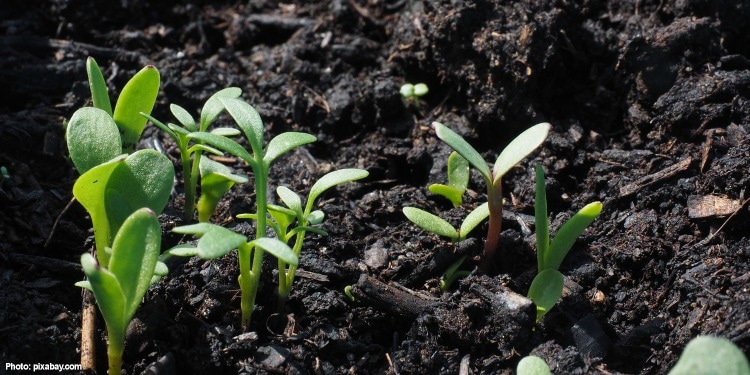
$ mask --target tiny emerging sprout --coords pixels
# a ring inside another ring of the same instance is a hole
[[[463,195],[467,189],[470,175],[470,169],[468,161],[455,151],[449,155],[447,166],[447,171],[448,185],[438,184],[433,184],[429,186],[429,191],[442,196],[450,200],[454,207],[460,206],[463,202]]]
[[[419,108],[420,104],[419,98],[425,95],[430,91],[427,85],[423,83],[412,84],[407,82],[406,84],[402,85],[399,91],[401,95],[408,103],[412,103]]]
[[[536,228],[538,272],[529,289],[528,296],[537,306],[537,322],[557,303],[562,294],[564,283],[564,276],[558,270],[564,258],[572,247],[576,240],[601,212],[602,208],[601,202],[595,202],[588,204],[561,226],[553,240],[549,240],[549,225],[543,167],[537,164],[536,171],[535,223]]]
[[[201,196],[198,202],[197,207],[199,222],[208,222],[210,218],[213,214],[220,200],[229,189],[237,183],[244,183],[248,181],[247,177],[242,175],[232,174],[230,168],[206,157],[202,157],[200,161],[201,189]]]
[[[358,302],[358,301],[353,295],[351,291],[352,289],[352,285],[346,285],[344,289],[344,293],[348,298],[351,302]]]
[[[459,269],[464,262],[467,256],[463,255],[446,270],[441,278],[440,283],[440,289],[443,291],[447,291],[455,281],[459,278],[468,276],[470,273],[469,271],[459,270]]]
[[[11,177],[6,167],[4,166],[0,166],[0,188],[1,188],[5,180],[10,180]]]

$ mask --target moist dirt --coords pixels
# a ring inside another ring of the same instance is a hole
[[[90,103],[84,63],[89,55],[98,60],[113,96],[137,70],[150,63],[159,68],[163,84],[153,116],[171,122],[168,105],[175,102],[195,114],[211,94],[229,85],[243,88],[242,98],[256,107],[265,121],[267,138],[289,130],[313,133],[319,140],[280,159],[271,170],[271,183],[304,193],[327,171],[346,167],[367,169],[369,178],[327,192],[320,203],[329,237],[310,235],[300,260],[301,269],[284,310],[276,309],[274,262],[268,258],[250,330],[241,330],[235,253],[216,260],[172,259],[169,275],[151,287],[128,332],[123,372],[129,374],[458,374],[513,373],[520,358],[530,354],[542,357],[556,374],[666,374],[690,339],[702,333],[729,338],[747,354],[750,347],[750,210],[747,205],[750,168],[750,5],[746,2],[676,1],[435,1],[393,0],[153,2],[129,0],[106,4],[89,0],[32,1],[5,0],[0,10],[0,165],[8,170],[0,185],[0,357],[6,363],[78,363],[80,356],[81,290],[72,284],[82,278],[79,256],[93,247],[90,219],[81,206],[70,201],[77,174],[67,156],[63,124],[77,109]],[[506,175],[503,184],[506,211],[500,255],[485,275],[474,270],[481,254],[484,226],[459,245],[425,232],[406,220],[400,208],[410,205],[438,213],[454,224],[485,199],[482,177],[473,173],[464,205],[458,208],[427,190],[429,183],[444,183],[448,148],[437,139],[429,124],[439,120],[461,134],[490,161],[522,130],[544,120],[554,126],[542,148]],[[552,234],[573,213],[591,201],[603,201],[603,213],[577,242],[561,266],[567,284],[560,302],[538,325],[525,295],[536,270],[533,227],[534,167],[540,163],[546,172]],[[181,171],[176,145],[150,125],[139,147],[160,149],[175,162],[178,174],[172,201],[161,217],[164,249],[190,240],[169,231],[183,222]],[[236,186],[219,206],[215,222],[249,235],[253,225],[234,216],[255,210],[252,183]],[[438,287],[442,273],[464,254],[469,275],[444,292]],[[431,90],[417,105],[403,101],[398,88],[405,82],[425,82]],[[106,373],[104,323],[98,318],[98,373]],[[221,161],[252,178],[251,168],[230,157]],[[343,293],[351,285],[357,302]]]

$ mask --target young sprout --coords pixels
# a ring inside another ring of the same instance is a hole
[[[223,135],[201,130],[189,133],[187,138],[196,142],[205,144],[238,157],[250,166],[254,175],[256,203],[256,227],[255,240],[261,240],[266,237],[268,209],[267,193],[269,172],[272,162],[282,155],[295,148],[317,140],[314,136],[306,133],[296,132],[281,133],[269,141],[264,149],[263,144],[263,138],[264,127],[261,117],[252,106],[239,99],[224,97],[218,97],[217,99],[233,119],[247,139],[250,146],[250,152],[237,142]],[[254,307],[258,283],[260,279],[264,252],[269,249],[265,246],[246,245],[240,246],[240,283],[241,289],[242,327],[248,327]],[[287,261],[297,259],[275,255],[288,264],[293,264]]]
[[[324,215],[322,211],[313,209],[315,202],[326,190],[341,184],[362,179],[370,175],[367,171],[359,169],[342,169],[327,173],[313,184],[303,210],[301,197],[291,190],[283,186],[277,187],[277,193],[286,207],[269,205],[270,219],[269,224],[274,230],[277,236],[282,242],[287,243],[294,239],[293,251],[296,257],[300,256],[306,234],[310,231],[327,236],[326,232],[313,227],[323,221]],[[278,263],[279,276],[278,297],[278,306],[279,310],[283,309],[290,292],[297,270],[297,266],[287,264],[284,260],[279,258]],[[237,218],[244,218],[257,219],[256,214],[240,214]],[[291,225],[296,222],[296,227],[290,229]]]
[[[199,173],[202,178],[202,153],[207,152],[221,156],[222,152],[199,141],[195,142],[188,135],[194,132],[206,132],[210,126],[224,109],[224,107],[219,98],[238,98],[241,94],[241,88],[231,87],[218,91],[207,100],[202,109],[199,123],[197,123],[190,113],[182,107],[174,104],[170,105],[171,112],[180,124],[169,123],[165,124],[145,113],[141,114],[174,140],[179,150],[183,169],[184,192],[185,196],[184,217],[185,221],[191,221],[196,207],[196,195]],[[220,136],[228,137],[241,134],[236,128],[212,128],[211,133]],[[207,221],[205,210],[202,219],[199,211],[199,221]],[[209,218],[213,212],[209,212]]]
[[[213,214],[220,200],[227,191],[236,183],[245,183],[249,179],[245,176],[231,173],[231,168],[205,157],[200,159],[201,189],[201,196],[198,202],[197,207],[199,222],[208,222],[210,218]]]
[[[464,255],[455,262],[446,270],[441,278],[440,283],[440,289],[443,291],[447,291],[455,281],[459,278],[468,276],[471,272],[459,269],[466,259],[466,255]]]
[[[490,264],[498,247],[501,232],[503,203],[501,177],[538,147],[546,138],[551,127],[549,123],[542,123],[531,127],[512,140],[500,154],[496,160],[492,171],[480,154],[467,142],[461,136],[442,124],[434,121],[433,126],[438,137],[446,143],[468,161],[483,177],[487,186],[487,196],[489,207],[489,224],[486,242],[484,248],[484,269]]]
[[[453,242],[460,242],[467,238],[468,234],[488,217],[490,213],[488,203],[483,203],[468,214],[458,229],[453,227],[450,223],[436,215],[415,207],[404,207],[402,210],[405,216],[412,222],[421,228],[427,231],[441,236],[448,237]]]
[[[407,83],[401,86],[400,91],[401,96],[409,103],[413,103],[416,107],[420,107],[420,98],[428,93],[429,89],[427,85],[423,83],[411,84],[412,83]]]
[[[161,230],[155,213],[146,207],[135,211],[124,221],[113,241],[108,268],[97,262],[94,257],[87,253],[83,254],[81,258],[82,267],[88,280],[76,283],[76,285],[92,291],[106,324],[108,340],[109,375],[120,374],[125,341],[126,330],[155,275],[157,269],[161,240]]]
[[[454,207],[460,206],[463,202],[463,195],[467,188],[470,175],[470,169],[468,161],[454,150],[449,156],[447,164],[448,172],[447,170],[448,185],[438,184],[433,184],[429,186],[429,191],[435,194],[441,195],[450,200]]]
[[[549,224],[543,166],[537,165],[535,170],[536,174],[535,223],[536,229],[538,272],[529,289],[528,296],[537,306],[537,322],[557,303],[562,294],[564,281],[564,276],[558,270],[564,258],[572,247],[576,240],[601,212],[602,208],[601,202],[595,202],[588,204],[566,222],[559,230],[555,238],[550,241],[549,236]]]

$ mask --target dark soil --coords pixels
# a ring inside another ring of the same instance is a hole
[[[369,179],[340,187],[322,199],[329,237],[311,236],[300,261],[302,269],[284,313],[275,313],[273,263],[270,258],[250,332],[240,329],[236,255],[212,261],[186,259],[170,263],[170,274],[150,289],[128,336],[123,372],[130,374],[343,373],[372,374],[492,374],[513,372],[519,359],[531,353],[544,358],[556,374],[595,373],[662,374],[672,367],[689,339],[703,333],[727,337],[747,353],[750,349],[750,214],[746,194],[750,176],[750,3],[702,1],[500,1],[333,0],[329,2],[217,1],[37,1],[4,0],[0,12],[0,160],[11,176],[0,185],[0,358],[6,363],[79,362],[81,303],[79,256],[92,247],[90,220],[78,203],[66,209],[77,174],[67,158],[63,123],[78,108],[90,103],[84,63],[87,56],[96,57],[114,94],[139,68],[153,63],[162,74],[162,91],[153,115],[169,121],[168,104],[177,103],[195,114],[212,92],[236,85],[263,116],[269,137],[289,129],[316,134],[319,141],[280,160],[272,170],[272,182],[304,193],[320,175],[333,168],[356,167],[370,171]],[[553,123],[553,132],[542,148],[503,179],[508,214],[503,231],[503,249],[491,273],[467,277],[445,294],[438,289],[441,273],[464,252],[476,260],[481,252],[482,230],[460,247],[420,230],[403,218],[401,207],[411,205],[438,212],[455,222],[484,199],[482,179],[474,174],[468,201],[459,209],[427,191],[428,183],[445,182],[445,158],[450,150],[436,138],[428,124],[440,120],[463,135],[491,161],[518,132],[540,121]],[[525,294],[535,271],[534,237],[523,218],[533,214],[533,167],[545,166],[553,233],[568,216],[590,201],[602,200],[605,210],[575,246],[560,269],[567,277],[564,297],[539,325],[534,324],[528,304],[508,301]],[[252,184],[238,186],[220,207],[216,222],[251,234],[250,224],[233,216],[253,210]],[[181,223],[181,183],[172,204],[162,216],[165,248],[186,240],[168,231]],[[418,109],[402,101],[397,90],[405,82],[426,82],[431,90]],[[162,145],[176,164],[180,160],[171,139],[149,127],[141,146]],[[403,306],[377,293],[382,284],[407,296]],[[100,320],[99,373],[106,372],[105,333]],[[351,303],[342,292],[350,284],[363,298]],[[249,167],[232,163],[239,171],[250,174]]]

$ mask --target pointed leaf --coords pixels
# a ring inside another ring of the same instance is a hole
[[[297,194],[290,189],[284,186],[278,186],[276,191],[280,198],[282,202],[298,216],[302,216],[302,206],[301,199],[298,194]]]
[[[451,202],[454,207],[460,206],[463,202],[462,193],[452,186],[445,185],[441,184],[433,184],[428,187],[430,192],[440,195],[446,198]]]
[[[112,114],[112,109],[107,86],[101,70],[93,57],[88,57],[86,64],[87,73],[94,107],[98,108],[106,112],[111,118]]]
[[[161,130],[166,133],[177,142],[179,142],[179,139],[175,131],[175,127],[180,130],[184,131],[184,129],[180,128],[173,124],[165,124],[148,114],[141,112],[140,114],[148,120],[152,122],[155,126]]]
[[[471,164],[485,179],[489,186],[492,182],[489,166],[479,153],[467,142],[459,135],[441,123],[433,122],[432,125],[435,130],[437,136],[457,152]]]
[[[114,158],[122,153],[120,134],[116,124],[108,114],[103,110],[91,107],[84,107],[77,110],[70,119],[66,131],[66,139],[70,156],[77,170],[82,174],[94,167]]]
[[[536,175],[535,217],[535,225],[537,248],[538,272],[541,272],[545,267],[545,262],[549,249],[549,224],[546,195],[545,178],[543,167],[537,164],[535,171]]]
[[[149,65],[144,68],[133,76],[124,86],[115,106],[113,115],[113,119],[120,129],[122,136],[123,149],[129,152],[133,150],[141,135],[147,121],[140,113],[150,114],[154,106],[159,89],[160,83],[160,78],[158,70],[153,66]]]
[[[305,144],[315,142],[317,138],[314,136],[306,133],[296,132],[286,132],[278,135],[269,142],[263,159],[266,165],[270,165],[276,158],[295,148]]]
[[[132,317],[151,283],[160,252],[161,242],[161,229],[155,213],[151,209],[143,208],[131,214],[123,223],[113,241],[112,254],[110,259],[109,270],[118,280],[126,303],[125,316],[128,320]]]
[[[187,131],[193,132],[198,130],[194,119],[190,113],[187,110],[180,106],[175,104],[170,104],[170,110],[173,115]]]
[[[306,214],[307,213],[311,212],[314,203],[321,194],[332,187],[341,184],[365,178],[370,174],[366,170],[350,168],[351,169],[342,169],[330,172],[320,178],[312,187],[309,194],[305,209]]]
[[[189,244],[181,244],[173,247],[164,253],[171,256],[190,257],[194,256],[198,256],[199,252],[196,247]]]
[[[296,266],[298,265],[298,259],[291,248],[286,244],[274,238],[259,238],[250,242],[251,244],[264,250],[289,265]]]
[[[488,202],[486,202],[476,208],[469,213],[461,225],[459,232],[460,236],[459,241],[467,238],[468,234],[485,220],[489,217],[489,206]]]
[[[292,230],[291,230],[289,234],[291,235],[295,235],[302,232],[312,232],[318,234],[322,236],[328,236],[327,232],[319,228],[311,226],[299,226],[301,227],[296,227]]]
[[[315,225],[322,223],[325,217],[325,214],[320,210],[313,210],[306,218],[306,219],[310,224]]]
[[[126,319],[126,302],[118,281],[114,274],[97,264],[93,256],[85,252],[81,257],[81,264],[84,272],[87,277],[93,293],[103,317],[107,324],[108,329],[116,331],[108,334],[124,335],[129,319]]]
[[[405,215],[408,219],[419,227],[429,232],[450,238],[454,241],[458,240],[459,234],[455,228],[449,223],[443,219],[435,215],[420,209],[412,207],[404,207],[402,210]]]
[[[582,232],[586,229],[601,212],[602,206],[602,202],[593,202],[584,207],[564,224],[559,230],[550,244],[549,250],[545,258],[544,269],[559,269],[564,258]]]
[[[526,130],[519,135],[508,144],[498,157],[493,168],[493,184],[499,183],[501,177],[528,155],[541,145],[546,138],[551,128],[550,123],[540,123]]]
[[[192,234],[200,236],[197,246],[198,256],[203,259],[214,259],[224,255],[237,248],[246,242],[246,237],[223,227],[214,224],[206,223],[200,223],[191,225],[177,227],[172,230],[177,233]]]
[[[247,103],[238,99],[224,98],[219,98],[219,100],[224,106],[235,121],[238,126],[244,133],[248,140],[254,153],[259,153],[263,150],[262,146],[264,139],[263,137],[264,127],[262,120],[257,110]]]
[[[230,87],[221,90],[213,94],[206,102],[201,112],[200,125],[200,131],[206,131],[216,118],[223,110],[224,106],[219,99],[222,98],[237,98],[241,95],[242,91],[240,88],[234,87]]]
[[[229,127],[216,127],[218,128],[213,128],[210,132],[210,133],[226,137],[230,137],[240,135],[241,133],[238,129]]]
[[[552,269],[545,269],[539,273],[533,280],[528,293],[528,297],[534,302],[537,307],[537,321],[554,307],[562,294],[564,283],[564,277],[559,271]]]
[[[222,177],[224,179],[229,180],[235,183],[244,183],[248,181],[248,177],[243,175],[237,174],[233,174],[231,168],[223,164],[209,158],[201,158],[200,165],[199,167],[201,176],[217,175]]]
[[[188,134],[188,137],[208,144],[238,157],[252,165],[255,163],[253,156],[246,151],[245,148],[235,141],[226,137],[206,132],[196,132]]]

